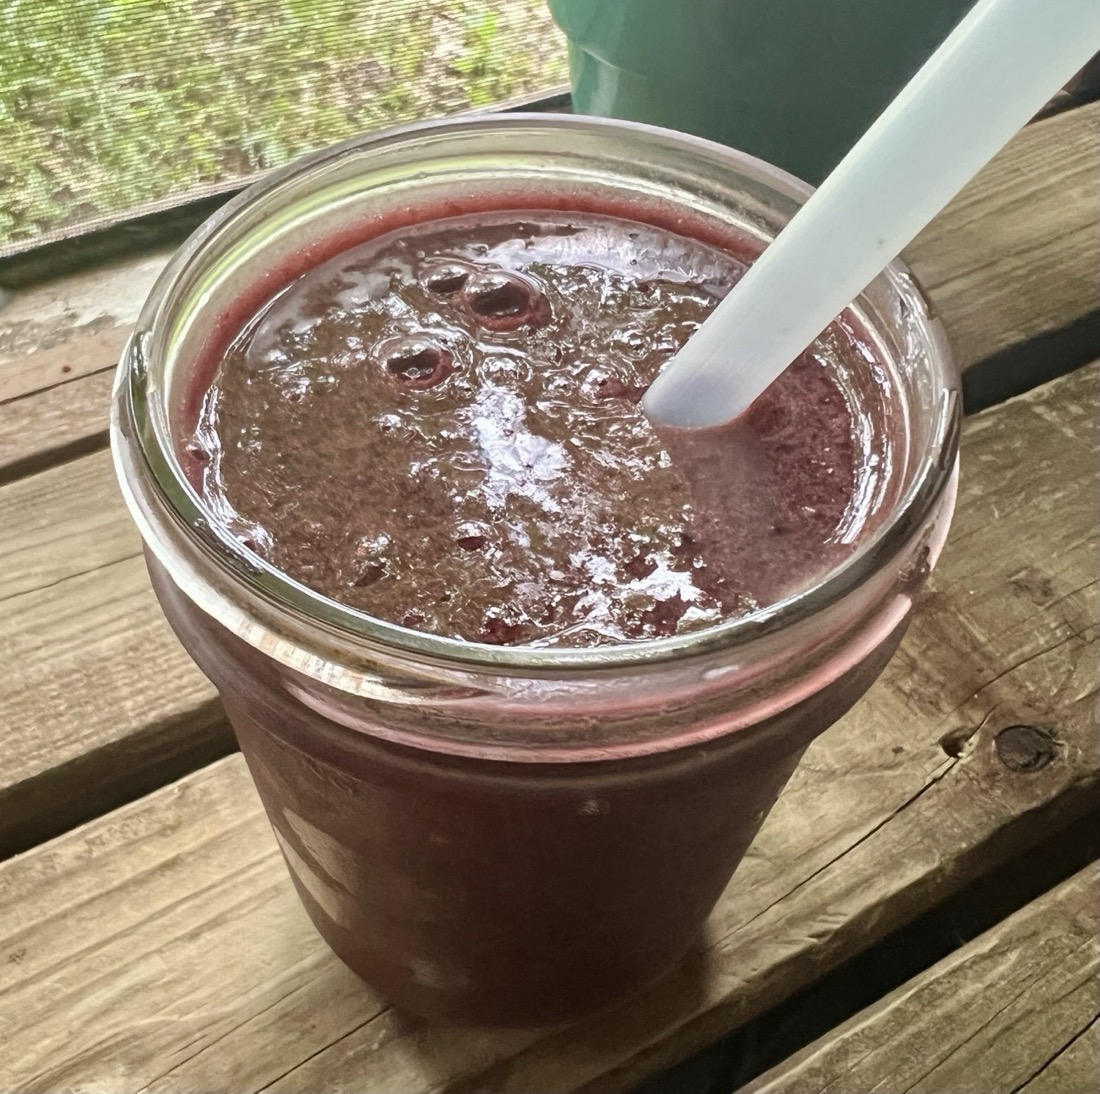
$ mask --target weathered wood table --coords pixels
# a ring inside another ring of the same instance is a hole
[[[943,318],[965,372],[969,404],[960,498],[950,540],[902,648],[870,695],[812,747],[711,919],[705,940],[670,978],[621,1010],[563,1031],[505,1032],[435,1025],[394,1012],[338,963],[305,919],[214,693],[174,641],[155,604],[105,449],[110,370],[164,254],[154,253],[14,294],[0,312],[0,863],[0,1092],[509,1091],[625,1090],[753,1022],[767,1039],[769,1017],[862,961],[889,961],[910,928],[988,882],[1011,914],[811,1043],[810,1033],[753,1090],[1093,1091],[1097,1090],[1097,867],[1069,862],[1040,895],[1012,891],[1006,868],[1055,861],[1059,833],[1100,830],[1100,759],[1097,736],[1097,382],[1100,371],[1097,253],[1100,106],[1086,104],[1031,124],[907,252]]]

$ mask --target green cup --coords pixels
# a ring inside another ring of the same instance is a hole
[[[646,122],[711,138],[768,161],[813,184],[819,184],[971,6],[975,0],[548,0],[551,13],[568,38],[575,111]]]

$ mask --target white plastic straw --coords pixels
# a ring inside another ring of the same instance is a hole
[[[715,426],[738,417],[1077,70],[1100,48],[1100,0],[980,0],[687,343],[665,366],[645,396],[643,407],[654,422],[688,428]]]

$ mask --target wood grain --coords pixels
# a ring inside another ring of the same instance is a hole
[[[905,252],[947,326],[960,366],[968,367],[1026,339],[1067,326],[1098,309],[1096,226],[1100,212],[1100,177],[1095,169],[1100,141],[1100,104],[1089,104],[1030,125],[1018,135]],[[17,296],[0,317],[0,481],[37,470],[52,461],[105,442],[108,403],[96,403],[107,385],[77,380],[113,365],[148,290],[168,257],[164,253],[75,276]]]
[[[1100,103],[1094,103],[1032,124],[1021,131],[904,252],[944,323],[960,366],[965,368],[1013,344],[1063,326],[1100,307],[1100,242],[1096,233],[1100,212]]]
[[[109,452],[101,452],[6,487],[0,494],[0,512],[4,517],[0,531],[0,603],[24,593],[47,589],[71,577],[139,555],[142,542],[135,526],[129,520],[113,475]]]
[[[138,537],[115,486],[108,452],[101,452],[14,483],[0,490],[0,661],[5,667],[5,681],[0,693],[0,723],[5,729],[5,746],[0,756],[0,854],[8,854],[154,787],[234,747],[213,688],[195,668],[165,623],[148,583]]]
[[[63,380],[96,371],[117,360],[120,348],[127,337],[154,282],[168,260],[170,252],[162,251],[66,277],[8,297],[0,314],[0,403],[44,389]]]
[[[1092,1023],[1054,1057],[1028,1082],[1019,1088],[1019,1094],[1092,1094],[1100,1088],[1100,1019],[1094,1019]]]
[[[104,317],[106,325],[96,320],[71,332],[57,344],[16,358],[0,365],[0,404],[7,404],[73,381],[90,374],[102,371],[117,361],[132,328],[131,323],[120,323],[109,317]]]
[[[12,297],[0,312],[0,484],[105,445],[112,374],[145,298],[168,259],[169,252],[160,252],[64,278]]]
[[[114,367],[108,367],[0,405],[0,484],[14,480],[106,445],[107,415],[114,372]]]
[[[994,867],[1100,803],[1100,759],[1095,731],[1097,603],[1096,439],[1090,423],[1099,368],[1092,367],[970,420],[965,430],[963,483],[956,527],[900,654],[862,703],[814,744],[716,909],[700,947],[663,984],[612,1014],[557,1033],[484,1031],[434,1025],[388,1010],[329,955],[300,912],[239,756],[228,759],[1,865],[0,1022],[7,1043],[0,1059],[0,1088],[24,1091],[384,1091],[511,1092],[626,1089],[769,1008]],[[1007,768],[996,748],[1000,731],[1015,724],[1038,725],[1056,740],[1053,763],[1030,773]],[[55,549],[52,575],[69,572]],[[56,589],[83,580],[63,575]]]
[[[820,1094],[830,1091],[904,1090],[916,1094],[986,1094],[990,1091],[1057,1090],[1063,1094],[1095,1094],[1100,1080],[1100,1063],[1094,1031],[1100,1027],[1100,866],[1093,864],[742,1089],[743,1094]]]

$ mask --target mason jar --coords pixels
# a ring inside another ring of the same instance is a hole
[[[150,295],[121,361],[113,401],[112,448],[123,493],[143,536],[152,582],[170,624],[220,694],[303,905],[331,949],[388,1000],[417,1014],[507,1025],[552,1023],[605,1008],[659,978],[686,953],[808,744],[859,699],[892,655],[946,534],[956,483],[959,382],[940,326],[902,263],[889,266],[850,309],[891,375],[894,452],[874,520],[850,557],[773,606],[693,633],[595,648],[501,647],[437,636],[377,619],[311,591],[251,552],[209,511],[184,472],[180,455],[204,368],[265,300],[303,271],[382,231],[474,209],[615,210],[634,219],[735,236],[759,252],[808,197],[808,186],[758,160],[700,139],[641,125],[580,117],[508,114],[418,125],[351,140],[278,171],[227,204],[172,259]]]

